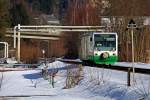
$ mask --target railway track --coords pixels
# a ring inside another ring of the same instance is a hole
[[[101,65],[95,64],[94,67],[102,68],[114,70],[123,71],[128,72],[130,70],[131,73],[133,68],[132,67],[119,66],[111,65]],[[150,69],[138,68],[134,68],[135,69],[135,73],[146,74],[150,74]]]
[[[127,72],[130,72],[128,71],[132,72],[132,68],[133,69],[131,65],[131,67],[121,66],[116,65],[118,66],[114,65],[105,65],[90,63],[91,62],[85,63],[84,61],[82,62],[75,61],[65,60],[58,60],[60,61],[71,64],[82,64],[83,66],[87,66],[101,68],[115,70]],[[135,66],[134,70],[135,68],[135,73],[146,74],[150,74],[150,69],[140,68],[136,68]]]

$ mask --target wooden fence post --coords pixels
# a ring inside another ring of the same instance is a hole
[[[130,81],[130,70],[131,72],[130,68],[128,68],[128,72],[127,79],[127,85],[130,86],[131,86]]]

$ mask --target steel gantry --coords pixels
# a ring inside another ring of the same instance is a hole
[[[8,48],[8,43],[6,42],[0,42],[0,44],[4,44],[4,58],[8,58],[9,57],[8,54],[9,46]]]
[[[59,38],[60,32],[101,32],[104,30],[102,29],[106,27],[102,26],[55,26],[57,25],[53,26],[48,25],[32,26],[26,26],[18,24],[18,26],[15,26],[14,29],[13,35],[8,35],[6,36],[13,37],[14,39],[14,48],[16,48],[16,38],[18,38],[17,45],[17,58],[19,63],[20,61],[20,38],[28,38],[39,39],[43,39],[58,40]],[[21,33],[22,31],[22,35]],[[41,34],[38,34],[39,33]],[[49,36],[51,37],[48,37]]]

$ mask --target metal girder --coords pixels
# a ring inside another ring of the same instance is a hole
[[[57,35],[61,32],[59,31],[64,32],[94,32],[103,31],[103,28],[106,28],[103,26],[51,26],[47,25],[35,26],[26,26],[18,24],[18,26],[15,26],[14,29],[14,36],[11,37],[14,37],[14,48],[16,48],[16,37],[18,38],[18,50],[17,55],[18,55],[17,59],[18,57],[18,62],[20,62],[20,38],[27,38],[42,39],[54,39],[54,37],[48,37],[42,36],[38,36],[38,33],[37,36],[32,36],[33,35],[32,33],[30,34],[23,33],[26,34],[26,35],[25,37],[25,35],[21,35],[21,32],[39,32],[43,33],[44,32],[48,32],[52,34],[57,34]],[[29,35],[31,36],[27,36],[27,35]],[[17,32],[18,34],[16,34]],[[40,35],[42,35],[41,33]],[[19,35],[17,36],[15,35]]]
[[[85,29],[90,28],[106,28],[103,26],[58,26],[52,25],[54,26],[49,25],[45,25],[37,26],[26,26],[23,25],[19,27],[22,28],[68,28],[66,29],[73,28],[71,29],[76,28],[82,28],[80,29],[87,28]]]
[[[53,37],[57,36],[61,36],[60,35],[59,33],[54,34],[56,33],[44,32],[41,33],[40,31],[38,32],[35,32],[37,31],[32,32],[27,31],[20,34],[23,35],[35,35],[40,36],[38,35],[42,36],[40,35],[47,36],[55,36]],[[10,33],[12,32],[8,33],[7,34],[11,35],[15,33]]]
[[[21,35],[20,38],[24,38],[35,39],[40,39],[53,40],[59,40],[59,37],[50,37],[38,36],[30,36],[32,35],[29,36],[25,35]],[[8,37],[15,37],[12,35],[5,35]],[[18,36],[17,37],[18,39]]]
[[[101,33],[102,29],[21,29],[18,31],[23,32],[50,32],[54,33],[57,32],[55,33],[60,32],[91,32],[98,31],[96,32],[100,31]]]
[[[16,33],[19,32],[17,33],[22,32],[39,32],[43,33],[44,32],[48,32],[52,34],[54,33],[55,34],[59,34],[60,30],[62,32],[94,32],[103,31],[103,28],[105,28],[105,26],[60,26],[52,25],[54,26],[48,25],[44,25],[36,26],[32,25],[34,26],[27,26],[18,24],[18,26],[15,26],[14,29],[14,48],[16,48]]]

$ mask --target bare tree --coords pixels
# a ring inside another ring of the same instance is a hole
[[[67,13],[65,17],[65,25],[97,25],[99,24],[98,15],[95,4],[96,3],[90,0],[83,1],[79,0],[73,0],[71,1],[70,1]],[[68,51],[66,55],[72,58],[77,58],[79,53],[78,53],[80,46],[80,33],[74,32],[69,32],[68,34],[64,35],[65,39],[65,41],[66,45],[65,45],[68,50],[66,51]]]

